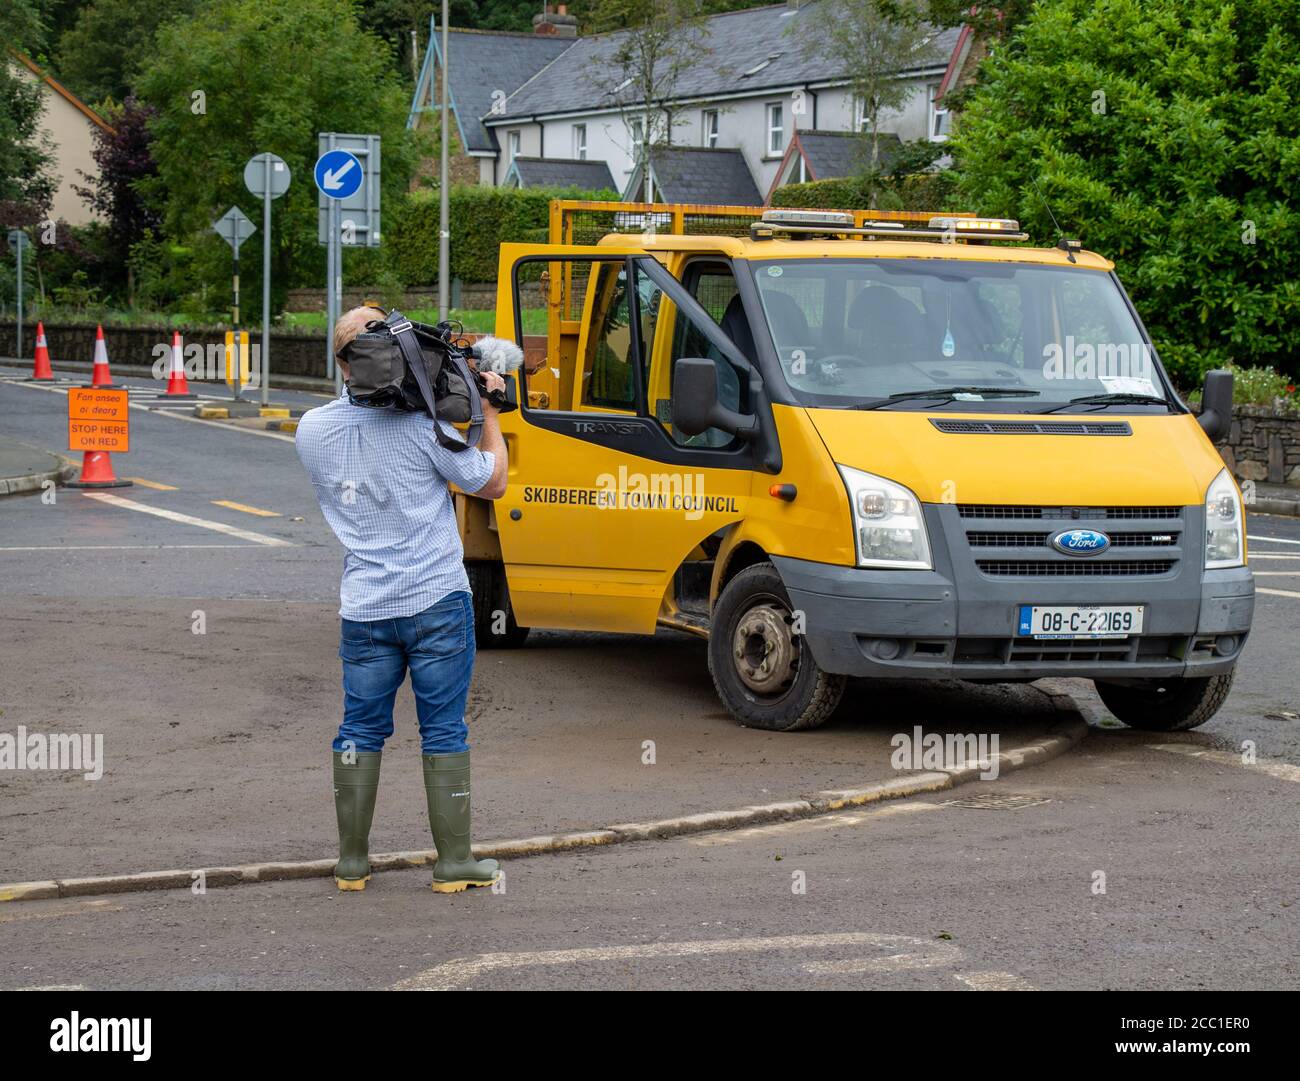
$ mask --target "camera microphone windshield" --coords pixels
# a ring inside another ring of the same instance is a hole
[[[486,336],[477,340],[472,347],[472,352],[477,361],[478,371],[490,371],[505,376],[518,370],[522,365],[524,358],[523,350],[513,342],[490,336]]]

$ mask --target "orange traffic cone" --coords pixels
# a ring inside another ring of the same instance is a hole
[[[97,334],[94,348],[91,387],[101,388],[118,387],[121,385],[113,383],[109,365],[102,325],[97,325]]]
[[[117,479],[113,471],[110,452],[104,451],[86,451],[84,454],[81,475],[77,481],[67,482],[66,487],[73,488],[102,488],[132,486],[132,481]]]
[[[42,322],[38,322],[34,361],[34,370],[30,381],[52,381],[54,377],[51,366],[46,337]]]
[[[181,335],[174,331],[167,385],[165,396],[176,398],[196,398],[189,390],[183,364],[183,353]]]

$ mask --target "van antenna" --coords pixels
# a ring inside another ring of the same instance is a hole
[[[1081,244],[1079,240],[1065,237],[1060,226],[1048,202],[1041,191],[1035,178],[1031,176],[1031,181],[1039,198],[1048,214],[1058,235],[1057,247],[1065,251],[1070,263],[1076,263],[1074,252],[1081,249]]]

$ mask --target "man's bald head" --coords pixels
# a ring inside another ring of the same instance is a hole
[[[341,356],[343,351],[365,328],[367,323],[377,320],[382,321],[387,317],[382,310],[369,306],[361,306],[352,309],[340,316],[335,325],[333,345],[336,359],[340,364],[345,379],[349,377],[347,362]]]

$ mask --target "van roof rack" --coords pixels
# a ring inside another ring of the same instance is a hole
[[[1019,222],[1013,219],[962,217],[938,215],[931,217],[925,225],[892,221],[864,221],[861,226],[856,226],[853,213],[811,210],[775,209],[765,211],[760,220],[750,225],[751,237],[756,240],[772,239],[779,235],[795,237],[816,236],[860,236],[868,239],[901,237],[936,240],[943,242],[1004,240],[1025,241],[1029,239],[1028,234],[1020,230]]]

